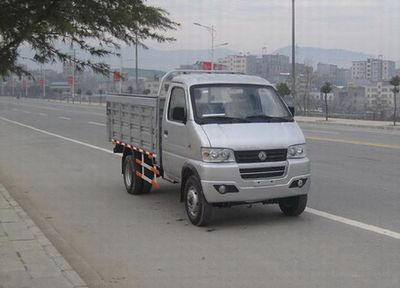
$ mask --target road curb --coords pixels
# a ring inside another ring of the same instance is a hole
[[[53,245],[40,229],[9,193],[1,183],[0,186],[0,252],[7,253],[2,268],[1,272],[16,276],[11,276],[6,279],[0,279],[0,282],[7,281],[4,285],[14,287],[15,283],[23,284],[27,287],[38,285],[41,287],[47,287],[84,288],[88,287],[79,275],[69,264]],[[3,247],[8,248],[1,251]]]

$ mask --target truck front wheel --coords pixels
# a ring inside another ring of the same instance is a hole
[[[306,195],[299,195],[301,196],[296,196],[292,197],[284,198],[279,201],[279,206],[281,210],[285,215],[290,216],[298,216],[305,210],[307,203],[308,196]]]
[[[133,155],[129,155],[125,157],[123,164],[123,176],[124,182],[126,189],[129,194],[139,194],[143,193],[143,179],[142,179],[136,175],[136,172],[137,166],[135,162],[135,159]]]
[[[203,193],[200,181],[196,176],[192,175],[186,180],[184,188],[184,199],[185,207],[188,217],[192,224],[199,226],[204,226],[210,223],[212,214],[212,207],[206,200]]]

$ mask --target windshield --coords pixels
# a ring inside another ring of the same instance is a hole
[[[200,124],[217,123],[266,122],[286,122],[293,121],[293,118],[286,106],[281,99],[275,92],[273,88],[268,86],[252,85],[217,84],[219,85],[199,85],[191,87],[191,93],[193,109],[196,122]]]

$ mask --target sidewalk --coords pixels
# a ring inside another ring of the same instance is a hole
[[[10,195],[2,184],[0,184],[0,288],[62,288],[87,287],[85,283],[60,254],[30,218]]]
[[[345,126],[360,127],[367,128],[384,129],[396,131],[400,131],[400,123],[395,123],[398,125],[394,126],[392,121],[384,121],[362,120],[349,119],[335,118],[329,118],[327,122],[324,117],[315,117],[295,116],[295,120],[299,123],[305,123],[323,125],[336,125]]]

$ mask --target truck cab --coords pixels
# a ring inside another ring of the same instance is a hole
[[[273,86],[267,81],[259,77],[239,74],[192,73],[177,75],[170,81],[165,100],[160,128],[159,156],[164,178],[172,182],[181,183],[181,198],[184,203],[187,214],[191,222],[196,225],[205,225],[210,221],[213,207],[229,207],[233,205],[258,203],[279,205],[283,213],[290,216],[297,216],[305,210],[310,184],[310,162],[306,154],[305,137],[293,117],[291,110],[277,94]]]

